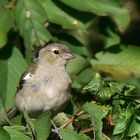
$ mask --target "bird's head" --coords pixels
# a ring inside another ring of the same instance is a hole
[[[39,51],[38,56],[39,60],[44,61],[48,62],[46,63],[55,64],[62,65],[66,65],[66,64],[68,61],[69,60],[73,58],[74,58],[74,54],[72,54],[68,48],[64,45],[56,43],[51,43],[53,44],[49,44],[43,48]]]

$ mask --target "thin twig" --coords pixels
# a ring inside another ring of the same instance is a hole
[[[75,116],[79,117],[84,114],[84,111],[81,111]]]
[[[103,136],[104,136],[106,140],[111,140],[107,135],[103,134]]]
[[[68,126],[68,125],[74,121],[74,116],[72,116],[69,120],[64,123],[60,128],[64,128]]]
[[[80,131],[80,134],[84,134],[90,132],[94,130],[94,128],[87,128],[85,129]]]
[[[80,112],[75,115],[74,115],[59,128],[64,128],[68,126],[69,124],[75,122],[73,121],[79,117],[84,114],[84,111],[80,111]],[[80,134],[84,134],[92,131],[94,131],[95,133],[94,128],[87,128],[85,129],[80,131]],[[106,140],[110,140],[110,138],[104,134],[103,133],[103,138],[104,136]]]
[[[85,134],[89,132],[94,131],[94,128],[87,128],[85,129],[80,131],[80,134]],[[110,138],[103,133],[103,138],[104,136],[106,140],[110,140]]]
[[[80,112],[75,115],[74,115],[67,121],[59,128],[64,128],[68,126],[69,124],[75,122],[73,121],[79,117],[84,114],[84,111],[80,111]]]

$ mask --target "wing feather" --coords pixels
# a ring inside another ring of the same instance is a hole
[[[32,63],[28,69],[26,70],[28,71],[26,71],[22,74],[20,79],[19,82],[19,86],[17,88],[17,93],[21,88],[22,90],[24,83],[25,85],[25,82],[31,78],[32,78],[32,75],[34,75],[37,68],[37,64],[36,63]]]

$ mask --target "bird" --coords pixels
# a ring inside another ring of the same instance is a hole
[[[66,66],[69,60],[74,58],[75,56],[69,49],[67,46],[57,43],[51,43],[42,48],[36,53],[36,57],[33,58],[32,62],[28,68],[21,77],[19,84],[19,87],[16,94],[15,99],[16,108],[21,112],[26,111],[30,116],[34,117],[40,115],[41,113],[49,111],[54,115],[64,110],[70,99],[71,95],[70,87],[71,81],[71,79],[68,72],[66,68]]]

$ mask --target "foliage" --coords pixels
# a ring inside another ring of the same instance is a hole
[[[135,140],[140,140],[140,94],[139,96],[140,90],[139,86],[140,82],[140,58],[139,54],[140,50],[139,46],[135,46],[129,43],[124,44],[122,38],[132,20],[128,11],[122,6],[126,2],[113,0],[87,0],[83,1],[79,0],[61,0],[57,1],[53,0],[36,0],[32,1],[28,0],[0,0],[0,11],[1,15],[0,22],[0,139],[13,140],[19,139],[28,140],[33,138],[33,134],[35,134],[39,140],[52,139],[57,139],[61,138],[65,140],[88,140],[92,139],[101,140],[119,139],[128,140],[130,139]],[[69,63],[67,67],[72,79],[72,96],[71,103],[65,111],[60,113],[53,118],[53,122],[57,125],[58,129],[57,133],[51,129],[51,125],[50,112],[44,113],[35,119],[31,119],[26,116],[30,125],[30,129],[26,128],[22,121],[22,115],[18,114],[12,118],[8,118],[7,114],[15,105],[14,99],[18,83],[20,76],[30,63],[32,56],[32,52],[36,50],[36,47],[43,46],[50,41],[57,42],[67,45],[76,55],[76,58]]]

